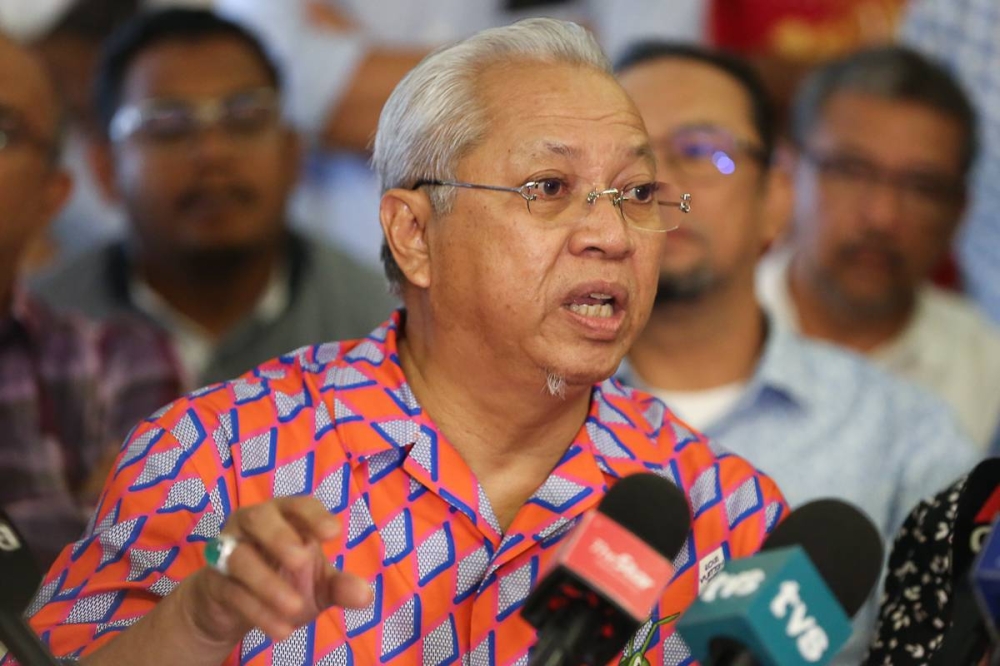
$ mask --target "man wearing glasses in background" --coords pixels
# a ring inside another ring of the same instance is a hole
[[[183,361],[189,387],[229,379],[270,358],[310,342],[363,335],[387,316],[394,306],[383,278],[362,268],[342,253],[288,231],[285,204],[300,169],[300,147],[296,136],[281,120],[279,75],[257,40],[243,29],[206,11],[176,9],[142,15],[111,38],[97,75],[97,101],[107,141],[94,149],[95,170],[109,193],[122,201],[129,215],[129,238],[81,257],[40,282],[37,290],[53,305],[102,318],[120,312],[141,313],[168,331]]]
[[[168,344],[154,328],[139,321],[116,321],[101,325],[76,317],[58,316],[29,296],[18,284],[16,271],[30,243],[41,235],[67,199],[72,183],[59,166],[59,107],[53,87],[42,65],[24,50],[0,36],[0,434],[0,506],[26,536],[39,567],[47,568],[65,545],[81,536],[120,441],[139,419],[177,397],[181,389],[179,371]]]
[[[933,286],[928,278],[948,252],[966,205],[966,176],[974,158],[977,134],[975,114],[966,95],[944,69],[905,47],[890,47],[862,52],[826,66],[811,75],[798,94],[793,107],[792,130],[796,150],[793,228],[787,245],[761,264],[758,279],[759,296],[774,318],[808,335],[853,349],[890,372],[929,388],[951,405],[968,434],[984,450],[995,437],[1000,419],[1000,334],[968,299]]]
[[[662,254],[659,287],[650,319],[619,371],[620,378],[659,397],[685,421],[777,480],[792,508],[820,497],[838,497],[862,507],[885,536],[894,535],[909,510],[920,498],[968,471],[976,459],[976,449],[961,431],[947,406],[933,395],[882,372],[858,356],[829,345],[808,341],[766,317],[754,294],[754,272],[760,256],[783,228],[792,202],[788,174],[774,163],[775,141],[772,110],[764,86],[744,62],[699,47],[650,42],[633,47],[618,64],[620,82],[636,103],[652,139],[660,176],[692,194],[693,210],[668,237]],[[854,637],[838,658],[840,664],[857,664],[868,642],[875,605],[870,604],[859,613]]]

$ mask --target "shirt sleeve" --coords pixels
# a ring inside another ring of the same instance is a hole
[[[138,620],[186,577],[204,565],[202,543],[217,535],[233,507],[235,477],[228,451],[236,436],[230,413],[219,416],[203,408],[196,410],[191,400],[181,399],[135,429],[118,457],[92,521],[81,540],[64,549],[43,582],[27,613],[34,630],[48,642],[56,656],[78,656],[91,652]]]
[[[259,35],[266,44],[281,70],[285,86],[286,112],[294,124],[304,132],[316,134],[324,127],[330,111],[336,107],[350,83],[357,68],[366,55],[368,48],[366,36],[360,31],[339,30],[310,23],[308,13],[309,0],[286,0],[282,2],[263,2],[259,0],[216,0],[217,11],[231,19],[240,22]]]

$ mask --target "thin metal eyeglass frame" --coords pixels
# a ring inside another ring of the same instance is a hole
[[[410,189],[415,190],[423,186],[443,186],[513,193],[518,193],[525,201],[530,214],[530,203],[537,199],[536,195],[529,194],[528,189],[538,185],[541,181],[529,181],[518,187],[513,187],[479,184],[457,181],[430,179],[417,181]],[[621,204],[625,197],[619,188],[610,188],[602,191],[593,190],[586,195],[587,204],[592,204],[602,196],[607,196],[623,220],[633,227],[640,230],[663,233],[677,229],[680,225],[667,229],[658,229],[638,226],[631,222],[625,214]],[[682,193],[678,202],[656,202],[657,204],[675,207],[682,213],[686,214],[690,212],[691,206],[691,195],[687,193]]]

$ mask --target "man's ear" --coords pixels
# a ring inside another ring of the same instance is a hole
[[[776,148],[765,181],[765,195],[763,211],[762,238],[766,248],[773,244],[788,230],[794,198],[792,179],[795,157],[790,145],[779,144]]]
[[[432,206],[425,192],[395,188],[385,192],[382,197],[380,207],[380,220],[386,242],[397,264],[409,283],[419,288],[427,289],[431,283],[431,260],[427,239],[427,226],[432,216]]]
[[[102,195],[107,202],[120,202],[120,191],[117,184],[114,163],[113,146],[105,139],[88,139],[86,151],[88,161]]]

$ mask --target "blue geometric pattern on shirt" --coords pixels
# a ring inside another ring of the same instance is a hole
[[[349,549],[353,549],[371,534],[376,531],[376,526],[372,518],[369,506],[369,495],[366,493],[356,499],[349,509],[349,515],[347,521],[348,528],[347,533],[347,540],[346,544]]]
[[[720,483],[718,465],[714,465],[702,472],[691,486],[689,494],[693,517],[697,519],[704,511],[716,505],[722,498],[722,491]]]
[[[383,564],[387,566],[403,560],[413,550],[413,539],[412,516],[409,508],[405,508],[379,530],[384,549]]]
[[[696,562],[698,558],[694,542],[694,537],[693,532],[689,532],[684,544],[672,563],[675,571],[674,576],[678,576],[682,574]]]
[[[756,477],[751,477],[741,484],[736,490],[726,497],[725,504],[729,527],[734,528],[745,518],[763,508],[763,496]]]
[[[424,587],[438,575],[450,568],[455,563],[455,545],[450,525],[445,523],[442,527],[431,534],[421,543],[417,547],[418,586]]]
[[[378,453],[367,458],[368,474],[369,483],[373,485],[390,473],[396,470],[404,461],[406,454],[403,449],[396,449]]]
[[[353,653],[349,645],[345,643],[332,651],[316,662],[316,666],[354,666],[355,662]]]
[[[454,603],[459,604],[471,594],[480,589],[492,560],[492,555],[489,542],[485,542],[484,544],[459,559],[456,576],[456,591]]]
[[[138,538],[146,521],[146,515],[135,519],[128,520],[117,524],[97,535],[98,540],[100,544],[102,555],[96,571],[100,571],[106,566],[123,558],[131,546]]]
[[[340,468],[326,476],[320,483],[316,489],[314,496],[321,501],[332,514],[339,514],[346,508],[349,497],[349,463],[344,463]]]
[[[381,620],[384,587],[382,574],[378,574],[371,584],[373,600],[369,606],[358,609],[347,609],[343,610],[346,632],[349,638],[359,635],[370,629],[379,625]]]
[[[495,632],[491,631],[483,641],[470,652],[463,656],[463,666],[493,666],[495,663]]]
[[[520,608],[534,585],[538,571],[538,558],[533,556],[529,562],[511,572],[499,577],[498,588],[499,606],[496,620],[501,621]]]
[[[315,643],[315,623],[310,623],[297,629],[287,638],[274,644],[272,655],[272,664],[313,664],[313,650]]]
[[[311,451],[309,453],[295,461],[290,462],[275,469],[272,490],[274,497],[282,497],[302,495],[310,492],[312,479],[315,453]]]
[[[177,546],[167,549],[150,550],[133,547],[129,552],[130,571],[127,580],[131,582],[142,581],[155,572],[165,572],[181,550]]]
[[[238,413],[235,408],[219,415],[219,424],[212,434],[212,438],[216,445],[220,459],[224,468],[229,468],[232,464],[232,453],[231,449],[239,440],[239,430]]]
[[[588,487],[553,474],[536,491],[529,501],[558,514],[563,512],[584,498],[592,493],[592,489]]]
[[[249,660],[258,654],[266,650],[271,646],[272,642],[259,628],[254,628],[244,636],[241,647],[241,656],[244,662]]]
[[[81,599],[73,605],[65,620],[66,624],[80,623],[84,624],[105,622],[109,621],[115,611],[124,599],[125,591],[89,595]]]
[[[635,459],[635,455],[625,447],[615,435],[611,431],[595,420],[589,417],[584,425],[597,451],[600,455],[610,459]]]
[[[190,512],[200,512],[209,504],[210,497],[202,479],[193,477],[175,482],[170,488],[166,498],[156,513],[170,513],[183,510]]]
[[[269,394],[269,388],[267,380],[251,381],[241,378],[231,382],[229,385],[234,397],[234,401],[236,405],[243,405],[261,399]]]
[[[161,428],[153,428],[130,441],[126,450],[117,467],[116,472],[119,472],[137,460],[144,457],[150,448],[157,443],[166,431]]]
[[[454,616],[450,614],[446,620],[428,633],[423,642],[423,651],[421,663],[427,666],[444,666],[455,662],[458,658],[458,639]]]
[[[421,638],[421,605],[419,596],[414,595],[386,618],[382,626],[381,654],[380,659],[384,663],[404,651]]]
[[[239,443],[239,447],[241,458],[241,475],[246,477],[268,472],[273,468],[277,445],[277,428],[273,427],[266,432],[251,437]]]

